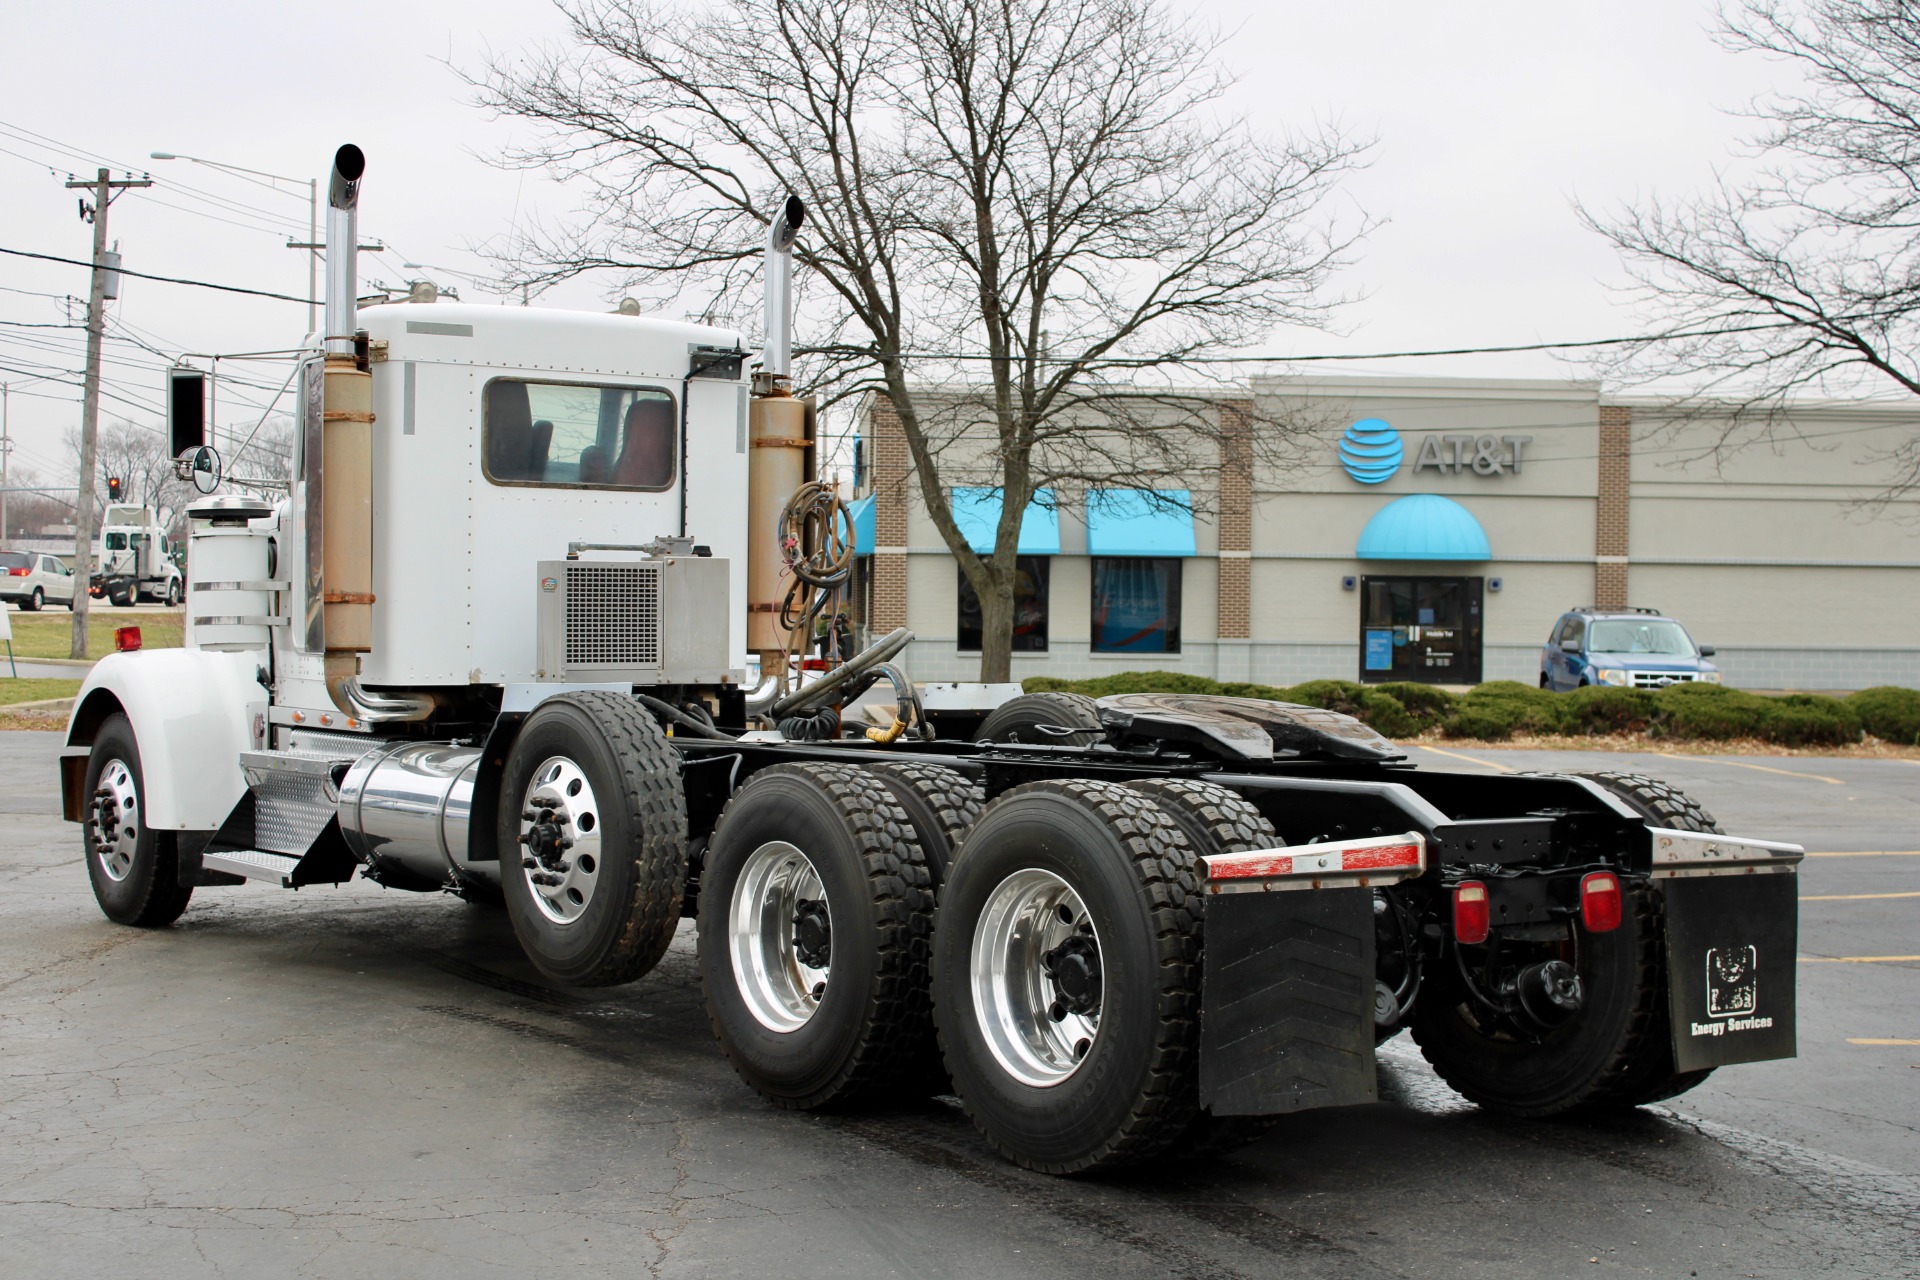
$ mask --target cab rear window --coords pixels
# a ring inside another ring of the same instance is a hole
[[[498,379],[486,385],[483,409],[483,463],[487,477],[495,484],[652,491],[671,488],[677,471],[678,417],[675,397],[663,390],[642,387],[570,384]]]
[[[12,552],[0,552],[0,568],[10,569],[17,568],[31,568],[32,560],[30,556],[24,553]]]

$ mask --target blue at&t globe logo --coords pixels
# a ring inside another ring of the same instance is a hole
[[[1377,418],[1356,420],[1346,430],[1337,449],[1342,467],[1351,478],[1361,483],[1370,485],[1382,483],[1394,475],[1403,459],[1404,449],[1398,433],[1387,421]]]

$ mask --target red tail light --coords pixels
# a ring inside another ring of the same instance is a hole
[[[9,576],[14,576],[19,577],[30,576],[31,572],[30,568],[22,567],[9,568]]]
[[[1613,872],[1602,871],[1587,874],[1581,881],[1581,907],[1584,924],[1588,931],[1596,933],[1612,931],[1621,925],[1623,913],[1623,897],[1619,880]]]
[[[142,636],[140,627],[136,626],[119,627],[115,631],[115,640],[116,650],[122,652],[136,651],[142,649]]]
[[[1490,932],[1490,901],[1486,885],[1478,881],[1464,881],[1455,886],[1453,897],[1453,920],[1456,939],[1459,944],[1476,945],[1485,942]]]

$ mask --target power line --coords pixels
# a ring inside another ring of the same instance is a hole
[[[1149,368],[1167,366],[1229,364],[1287,364],[1313,362],[1335,362],[1537,352],[1610,347],[1803,327],[1787,321],[1584,340],[1344,354],[1211,356],[1082,357],[1040,356],[1038,363],[1051,366],[1081,364],[1104,367]],[[965,362],[990,362],[1000,358],[1016,364],[1025,362],[1019,357],[997,357],[990,354],[922,352],[877,353],[865,347],[829,345],[795,348],[796,353],[863,357],[874,360],[888,358]]]
[[[169,277],[136,271],[123,267],[115,270],[117,275],[159,282],[171,283],[310,305],[314,300],[279,293],[183,278]],[[0,254],[91,268],[92,263],[64,257],[0,247]]]

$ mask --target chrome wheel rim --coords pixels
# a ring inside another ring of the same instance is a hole
[[[762,844],[750,854],[736,882],[729,911],[730,954],[737,987],[752,1016],[769,1030],[784,1033],[796,1030],[810,1020],[824,998],[830,972],[831,916],[822,880],[813,864],[799,848],[783,840]]]
[[[534,771],[521,807],[520,836],[522,873],[536,908],[551,922],[564,925],[577,920],[591,905],[601,867],[601,831],[596,798],[583,770],[571,758],[557,756],[546,759]]]
[[[132,872],[140,826],[144,820],[141,814],[137,787],[130,769],[124,761],[114,758],[103,769],[96,784],[87,834],[94,856],[107,878],[117,882],[125,880]]]
[[[1076,1073],[1097,1041],[1104,976],[1098,934],[1079,895],[1061,876],[1031,867],[1014,873],[992,891],[976,926],[971,953],[972,992],[978,1023],[991,1053],[1004,1070],[1026,1085],[1043,1088],[1058,1085]]]

